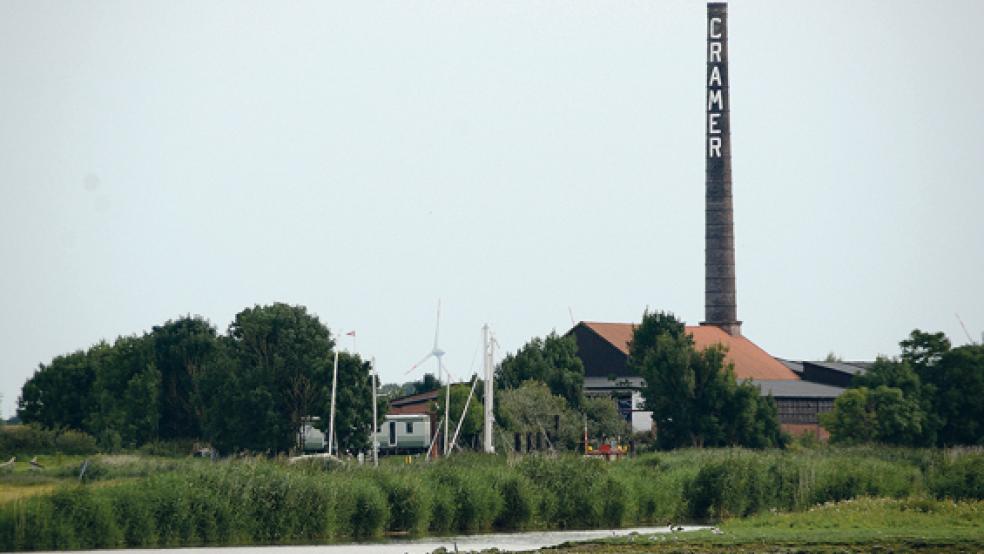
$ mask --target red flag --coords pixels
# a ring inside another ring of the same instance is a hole
[[[354,337],[356,336],[356,332],[357,331],[353,330],[347,333],[346,332],[346,336],[350,336]]]

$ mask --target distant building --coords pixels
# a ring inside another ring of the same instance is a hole
[[[851,386],[854,376],[864,373],[871,367],[872,362],[862,362],[858,361],[844,362],[812,361],[796,361],[780,359],[778,360],[792,370],[803,380],[844,388]]]
[[[375,436],[380,444],[380,450],[383,454],[425,452],[440,431],[437,421],[436,404],[444,401],[443,388],[396,398],[389,401],[389,409],[380,422]],[[435,449],[434,454],[441,449]]]
[[[814,433],[819,437],[826,437],[819,425],[819,414],[830,410],[834,399],[844,390],[840,387],[805,381],[786,362],[776,359],[744,336],[729,334],[716,325],[686,326],[686,332],[692,336],[696,347],[700,350],[719,343],[727,348],[726,361],[733,364],[736,377],[739,381],[749,379],[761,388],[763,395],[772,394],[778,404],[780,422],[784,430],[793,434]],[[589,395],[607,395],[614,398],[623,417],[632,424],[633,431],[649,431],[652,427],[652,413],[644,409],[641,391],[643,383],[642,377],[632,372],[627,365],[629,346],[635,326],[631,323],[580,322],[567,333],[574,336],[578,346],[578,355],[585,367],[584,392]]]

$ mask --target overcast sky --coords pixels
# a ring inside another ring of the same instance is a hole
[[[385,381],[406,381],[405,370],[431,348],[437,299],[443,299],[442,341],[447,363],[459,379],[477,368],[480,326],[490,322],[506,351],[576,320],[638,321],[646,307],[672,311],[692,325],[703,318],[703,144],[706,5],[701,2],[394,1],[390,2],[61,2],[0,0],[0,387],[3,416],[11,416],[21,386],[41,361],[190,313],[206,317],[222,332],[243,307],[280,301],[305,305],[339,335],[355,328],[360,353],[376,356]],[[729,5],[738,307],[745,334],[775,356],[813,360],[833,351],[850,360],[897,353],[897,343],[914,328],[944,331],[958,345],[967,340],[955,316],[958,312],[977,341],[984,329],[982,181],[982,2],[739,2]]]

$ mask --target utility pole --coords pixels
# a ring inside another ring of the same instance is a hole
[[[330,416],[329,431],[329,437],[328,454],[331,455],[334,438],[335,410],[338,366],[339,356],[338,351],[336,347],[334,358],[332,383]],[[336,455],[337,457],[337,444],[334,444]]]

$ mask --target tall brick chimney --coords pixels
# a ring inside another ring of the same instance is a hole
[[[735,270],[730,131],[730,106],[728,64],[727,4],[723,2],[709,2],[707,6],[707,81],[705,164],[706,200],[705,207],[705,319],[701,325],[715,325],[734,336],[740,335],[741,322],[737,318]]]

